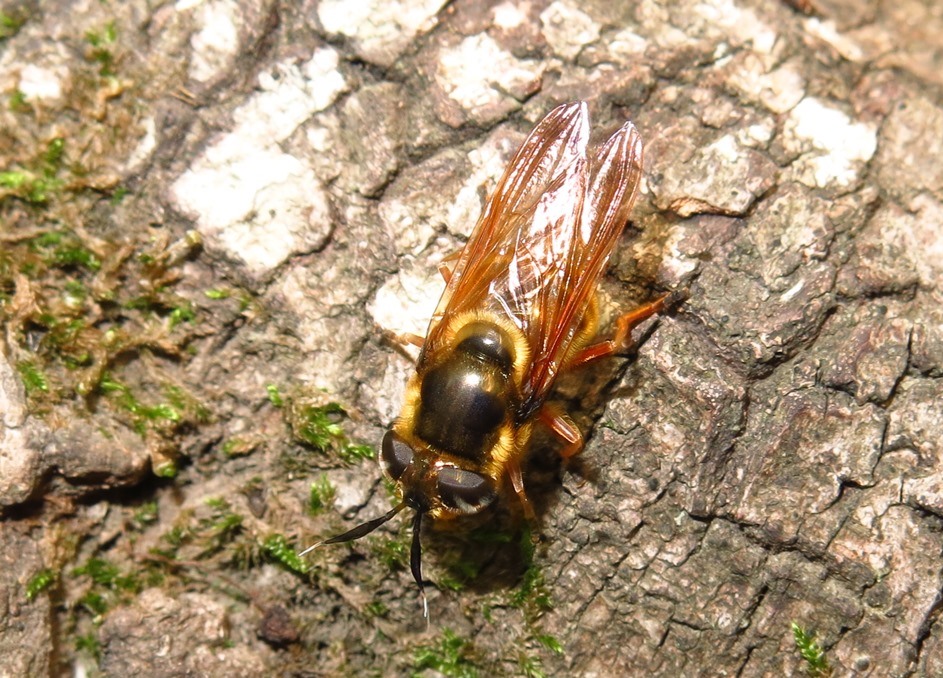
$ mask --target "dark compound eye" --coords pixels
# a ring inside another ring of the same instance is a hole
[[[412,448],[394,432],[390,430],[384,436],[381,446],[381,464],[386,474],[394,481],[398,481],[413,461],[414,453]]]
[[[477,473],[455,468],[443,468],[438,471],[437,484],[439,496],[444,504],[448,507],[469,514],[481,511],[495,499],[496,494],[490,482],[485,478]]]

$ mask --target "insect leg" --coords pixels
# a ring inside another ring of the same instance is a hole
[[[579,429],[570,418],[553,407],[545,404],[538,413],[538,418],[553,434],[566,443],[560,454],[563,459],[567,459],[579,453],[583,446],[583,437]]]
[[[411,345],[422,348],[426,339],[420,335],[412,333],[398,333],[387,330],[382,330],[384,338],[401,348]]]
[[[683,298],[677,293],[669,293],[651,302],[633,310],[619,317],[616,324],[616,332],[613,339],[595,344],[587,347],[581,351],[568,363],[568,367],[576,367],[627,349],[630,345],[632,329],[642,322]]]
[[[461,248],[444,257],[437,266],[439,272],[447,285],[450,281],[454,263],[460,256],[462,251]]]
[[[508,461],[506,466],[512,486],[522,505],[527,521],[534,529],[534,533],[538,534],[536,514],[525,492],[522,475],[520,466],[516,458]]]

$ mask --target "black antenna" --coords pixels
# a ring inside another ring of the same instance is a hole
[[[382,525],[390,520],[408,506],[404,500],[385,514],[355,527],[348,531],[341,534],[316,543],[299,553],[300,558],[323,545],[340,543],[356,540],[372,532]],[[420,537],[423,512],[417,509],[413,521],[413,532],[410,565],[412,574],[418,586],[423,606],[423,615],[428,622],[429,618],[428,603],[424,589],[421,571],[421,542]]]
[[[303,556],[323,545],[339,543],[355,540],[360,538],[370,533],[394,517],[407,506],[405,502],[402,502],[381,517],[366,522],[344,533],[328,539],[318,542],[300,553],[299,556]]]

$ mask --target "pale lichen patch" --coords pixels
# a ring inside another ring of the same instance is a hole
[[[285,63],[279,64],[269,71],[261,73],[259,77],[260,92],[234,111],[233,116],[237,123],[232,135],[247,138],[257,143],[267,145],[280,142],[292,134],[296,128],[313,114],[326,109],[348,88],[343,74],[339,70],[339,54],[331,48],[322,48],[315,51],[308,61],[300,65]]]
[[[802,154],[792,163],[791,170],[797,180],[808,186],[822,188],[830,187],[839,188],[849,187],[858,181],[860,174],[875,153],[877,146],[877,131],[872,125],[862,122],[853,122],[846,113],[828,105],[816,98],[806,97],[791,112],[784,125],[783,144],[787,152]]]
[[[495,27],[507,30],[516,28],[527,22],[527,16],[518,5],[510,2],[504,2],[494,7],[492,11],[493,23]]]
[[[943,191],[943,163],[939,162],[943,154],[943,107],[936,101],[922,95],[895,106],[881,124],[881,141],[876,160],[876,174],[883,187],[891,194],[907,200],[917,193],[927,191],[940,196]]]
[[[231,67],[240,46],[239,34],[237,26],[241,18],[237,5],[230,0],[219,0],[201,3],[197,8],[196,19],[201,26],[191,39],[192,56],[189,66],[189,76],[200,83],[212,80]]]
[[[435,75],[436,84],[450,102],[461,110],[462,117],[481,123],[486,123],[500,118],[520,106],[520,101],[539,87],[545,64],[527,59],[519,59],[505,50],[492,38],[486,34],[479,34],[466,38],[456,45],[445,49],[440,53]],[[445,122],[457,126],[463,120],[446,115]],[[482,64],[487,64],[487,72],[483,78]]]
[[[841,56],[850,61],[858,62],[865,58],[865,53],[860,44],[846,32],[839,30],[834,21],[830,20],[823,20],[817,17],[810,17],[805,22],[805,27],[809,34],[815,36],[835,49]]]
[[[277,67],[278,74],[264,74],[259,78],[262,90],[234,112],[235,129],[209,148],[172,187],[171,196],[181,210],[196,215],[198,228],[206,239],[209,247],[219,246],[231,256],[244,262],[254,275],[264,275],[294,253],[319,246],[330,232],[331,221],[326,194],[311,168],[300,160],[281,151],[276,144],[288,136],[311,115],[328,106],[345,87],[345,81],[337,69],[337,53],[330,49],[321,49],[303,66],[283,64]]]
[[[756,198],[771,187],[775,177],[775,168],[768,158],[753,150],[740,145],[734,134],[725,134],[704,145],[693,149],[673,148],[670,144],[662,149],[671,156],[663,157],[664,169],[659,180],[649,179],[657,207],[671,210],[682,216],[705,212],[728,214],[743,214],[755,202]],[[671,130],[658,143],[658,151],[676,132]]]
[[[127,162],[127,166],[132,172],[142,167],[146,161],[150,159],[157,146],[158,142],[156,124],[154,117],[148,117],[140,122],[143,133],[136,146],[129,156]]]
[[[67,74],[66,70],[39,66],[34,64],[27,64],[19,72],[18,89],[28,101],[42,100],[47,101],[55,101],[62,97],[62,83]]]
[[[379,217],[394,239],[396,251],[419,255],[429,244],[436,233],[444,227],[457,236],[468,236],[481,213],[483,196],[492,190],[520,138],[500,128],[483,142],[474,146],[466,153],[458,153],[452,149],[444,151],[416,166],[405,169],[385,193],[378,208]]]
[[[444,4],[443,0],[398,1],[389,2],[381,0],[350,2],[346,0],[323,0],[317,7],[318,18],[324,29],[330,33],[350,38],[355,49],[361,57],[370,62],[383,66],[391,66],[402,53],[418,35],[432,29],[437,24],[437,14]]]
[[[245,188],[250,199],[244,205],[243,218],[234,220],[218,233],[219,242],[228,250],[241,256],[251,268],[264,271],[276,267],[296,251],[319,246],[330,227],[331,219],[327,196],[310,168],[290,155],[263,151],[244,158],[242,164],[232,166],[234,171],[230,177],[240,177],[222,190],[233,188],[238,192],[240,183]]]
[[[378,327],[399,334],[409,333],[425,336],[428,324],[446,284],[433,264],[416,264],[401,271],[387,280],[378,290],[373,300],[368,304],[367,310]]]
[[[776,45],[778,34],[774,29],[761,20],[753,10],[739,5],[731,0],[706,0],[695,5],[693,10],[716,30],[722,31],[732,46],[750,45],[754,51],[765,54],[771,53]]]
[[[600,34],[600,26],[587,14],[579,9],[565,2],[557,1],[548,6],[540,15],[542,33],[555,54],[567,60],[573,60],[578,56],[583,47],[597,40]]]
[[[610,40],[608,44],[608,49],[609,53],[626,57],[636,57],[643,54],[649,43],[647,40],[632,30],[624,29],[615,34]]]
[[[929,288],[935,288],[943,293],[943,237],[941,237],[941,224],[943,224],[943,204],[927,193],[921,193],[914,198],[909,207],[914,213],[914,218],[906,234],[908,238],[908,248],[912,254],[916,263],[916,268],[921,284]]]
[[[684,227],[680,225],[672,228],[662,246],[662,258],[659,270],[659,281],[669,281],[677,283],[683,280],[698,268],[698,260],[681,249],[681,245],[685,239],[686,235]]]
[[[451,232],[462,235],[468,235],[481,214],[483,206],[483,197],[493,191],[519,139],[514,135],[509,135],[502,130],[488,137],[483,144],[472,149],[467,156],[472,170],[462,184],[454,200],[450,201],[447,207],[446,223]]]
[[[799,65],[791,61],[770,70],[766,68],[770,59],[752,52],[745,52],[733,58],[727,66],[727,82],[748,101],[759,103],[774,113],[784,113],[795,107],[806,94],[806,83],[799,69]]]

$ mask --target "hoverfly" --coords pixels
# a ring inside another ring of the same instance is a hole
[[[382,439],[380,461],[383,472],[395,483],[401,501],[384,515],[309,548],[357,539],[371,532],[407,507],[414,510],[410,567],[429,617],[422,579],[420,533],[424,518],[441,521],[478,513],[494,502],[509,482],[531,523],[536,519],[525,492],[520,465],[537,421],[563,441],[563,458],[579,453],[584,439],[571,418],[545,402],[559,374],[626,348],[632,328],[673,301],[669,294],[619,317],[614,338],[593,344],[599,318],[595,289],[628,219],[638,191],[642,168],[642,143],[636,128],[628,121],[598,149],[589,148],[589,116],[586,102],[574,102],[554,108],[540,121],[515,154],[463,249],[439,266],[447,284],[424,338],[410,334],[399,338],[421,348],[415,371],[408,383],[402,413]]]

